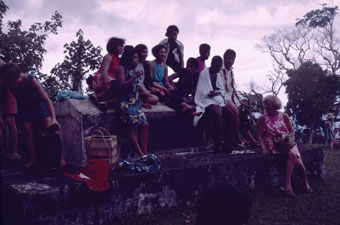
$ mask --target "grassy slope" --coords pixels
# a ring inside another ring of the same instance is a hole
[[[324,148],[325,162],[325,178],[322,182],[312,186],[314,192],[310,194],[299,194],[297,199],[288,198],[281,195],[273,195],[255,199],[252,210],[252,215],[249,221],[248,225],[340,225],[340,150],[330,151]],[[130,219],[126,218],[121,224],[130,225],[149,225],[153,224],[162,225],[194,225],[195,211],[188,209],[175,209],[169,212],[155,215],[142,216],[138,218]]]

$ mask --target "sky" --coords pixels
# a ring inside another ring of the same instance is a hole
[[[234,69],[235,78],[238,89],[242,91],[249,91],[249,82],[254,81],[259,88],[265,90],[269,83],[266,76],[272,68],[272,59],[256,47],[264,36],[272,34],[276,29],[280,29],[294,25],[296,18],[300,18],[307,12],[313,9],[320,8],[322,3],[328,3],[328,5],[340,5],[340,0],[236,0],[169,0],[165,1],[157,0],[4,0],[5,4],[9,7],[4,20],[13,20],[22,19],[24,29],[35,22],[42,22],[50,19],[55,10],[59,11],[63,17],[63,26],[59,30],[57,35],[50,35],[46,42],[46,48],[47,52],[43,66],[43,72],[48,74],[53,67],[64,59],[63,45],[76,39],[76,33],[79,29],[83,30],[85,39],[90,39],[94,46],[101,46],[103,50],[102,55],[106,54],[106,43],[110,37],[114,36],[124,38],[127,44],[132,45],[143,43],[150,49],[165,38],[165,32],[168,25],[176,24],[180,30],[178,38],[184,45],[184,59],[198,56],[198,48],[201,43],[207,43],[211,45],[211,56],[207,62],[208,67],[212,56],[217,55],[223,56],[224,51],[229,48],[234,49],[237,53]],[[334,28],[340,27],[340,19],[338,14]],[[147,59],[152,60],[151,51]],[[285,103],[284,90],[281,95]],[[336,36],[340,36],[338,31]]]

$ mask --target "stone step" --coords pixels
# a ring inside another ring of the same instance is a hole
[[[166,154],[160,154],[161,164],[161,170],[145,173],[134,173],[115,170],[109,176],[110,189],[105,192],[91,192],[85,183],[73,180],[64,176],[62,171],[56,170],[25,172],[4,167],[1,170],[1,224],[21,224],[34,225],[47,224],[51,225],[58,224],[112,224],[122,216],[141,214],[146,214],[181,206],[190,207],[194,205],[199,194],[208,187],[226,182],[232,184],[249,193],[254,197],[277,192],[284,181],[285,160],[283,156],[261,155],[259,149],[252,149],[257,153],[240,155],[220,154],[212,154],[208,152],[184,153],[180,151]],[[312,185],[324,178],[323,153],[321,148],[313,147],[300,147],[301,155],[308,173],[308,177]],[[293,184],[295,191],[299,185],[297,171],[293,173]]]

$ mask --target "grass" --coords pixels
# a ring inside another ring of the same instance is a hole
[[[285,197],[281,195],[270,195],[255,199],[253,205],[248,225],[340,225],[340,150],[331,151],[324,148],[325,178],[322,182],[312,185],[313,193],[309,194],[300,194],[294,199]],[[195,211],[191,209],[174,209],[165,213],[136,217],[124,220],[119,224],[132,225],[149,225],[153,224],[162,225],[195,225]]]
[[[313,193],[309,194],[301,194],[295,199],[286,198],[282,196],[268,196],[261,198],[255,200],[252,209],[252,215],[249,221],[248,225],[340,225],[340,153],[339,149],[332,151],[324,148],[325,178],[322,182],[312,185]]]

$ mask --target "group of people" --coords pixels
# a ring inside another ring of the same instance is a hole
[[[124,121],[126,134],[135,151],[141,156],[147,153],[148,124],[142,108],[150,108],[159,102],[168,106],[180,113],[184,113],[193,117],[195,127],[203,116],[212,125],[210,133],[214,142],[214,152],[217,153],[237,145],[243,145],[246,140],[241,139],[239,124],[239,113],[242,102],[239,97],[235,88],[234,74],[232,69],[237,53],[231,49],[226,50],[223,59],[219,56],[214,56],[210,67],[206,67],[205,62],[209,57],[211,48],[209,44],[204,43],[199,46],[199,56],[195,58],[191,57],[187,60],[185,68],[183,59],[184,51],[183,45],[177,38],[179,31],[178,26],[171,25],[166,29],[165,39],[151,49],[154,60],[147,62],[148,49],[146,45],[140,44],[134,47],[129,45],[124,46],[125,42],[123,39],[114,37],[107,42],[107,53],[104,57],[99,70],[94,76],[86,80],[89,85],[95,92],[89,96],[90,100],[101,110],[105,112],[114,101],[120,113],[120,118]],[[251,144],[258,145],[257,141],[251,136],[250,132],[245,132]],[[169,76],[168,66],[175,72]],[[223,123],[228,124],[224,127]]]
[[[141,156],[147,153],[148,137],[148,122],[141,107],[149,108],[159,102],[167,105],[180,113],[187,113],[193,117],[193,125],[197,126],[204,117],[211,127],[210,134],[214,144],[213,153],[227,152],[235,146],[244,144],[245,139],[241,139],[240,130],[240,109],[244,104],[236,92],[233,68],[237,53],[231,49],[227,49],[222,57],[216,55],[212,58],[210,67],[205,66],[205,62],[210,56],[210,45],[205,43],[199,46],[200,55],[196,58],[190,57],[187,61],[185,69],[183,60],[184,50],[183,44],[177,38],[179,31],[178,26],[172,25],[166,29],[166,38],[152,48],[152,53],[155,59],[147,62],[148,48],[143,44],[139,44],[135,47],[128,45],[124,47],[124,40],[119,38],[111,38],[107,45],[108,54],[104,58],[99,71],[91,80],[90,85],[94,90],[95,94],[90,97],[95,104],[103,111],[107,110],[107,103],[118,97],[117,107],[120,113],[120,118],[124,121],[126,134],[134,150]],[[258,130],[258,141],[253,138],[248,130],[245,135],[252,144],[261,146],[263,154],[273,153],[278,154],[286,154],[288,158],[286,165],[286,178],[282,191],[291,197],[295,196],[291,184],[291,175],[295,166],[300,170],[306,192],[311,192],[312,190],[307,180],[306,173],[299,151],[296,145],[287,152],[279,152],[274,149],[273,137],[278,134],[283,133],[294,136],[294,131],[289,118],[287,114],[278,111],[281,107],[281,101],[275,96],[268,96],[262,100],[266,113],[259,119]],[[175,72],[168,76],[168,66]]]
[[[166,38],[152,48],[152,53],[155,59],[147,62],[148,49],[146,45],[140,44],[134,47],[128,44],[124,48],[125,40],[114,37],[107,42],[107,53],[104,57],[98,72],[87,80],[88,85],[93,89],[95,94],[89,96],[91,101],[97,105],[100,110],[106,111],[111,104],[115,103],[124,126],[124,131],[132,147],[140,157],[147,154],[148,142],[148,122],[142,108],[150,108],[159,102],[167,105],[180,113],[185,113],[192,117],[195,126],[205,120],[212,126],[210,132],[214,144],[213,152],[217,153],[230,150],[235,146],[244,144],[245,140],[241,139],[240,130],[240,109],[244,104],[236,92],[233,68],[237,53],[231,49],[227,49],[222,57],[214,56],[211,61],[211,66],[207,67],[205,62],[210,56],[210,45],[204,43],[199,46],[199,56],[195,58],[191,57],[187,60],[185,68],[183,60],[184,50],[183,44],[177,38],[179,31],[178,26],[172,25],[166,29]],[[0,74],[1,96],[1,110],[5,120],[0,120],[1,129],[7,123],[10,136],[10,156],[13,160],[19,158],[16,141],[15,115],[22,124],[24,132],[24,141],[30,155],[30,161],[24,166],[29,168],[36,164],[36,154],[33,134],[35,129],[45,129],[51,126],[61,127],[56,119],[53,104],[42,87],[33,75],[20,73],[18,65],[10,63],[1,62]],[[276,96],[268,96],[262,101],[266,112],[259,120],[258,131],[258,141],[253,138],[248,130],[244,135],[251,144],[260,146],[264,154],[273,153],[283,154],[274,149],[272,137],[277,134],[284,133],[294,136],[294,131],[288,115],[280,112],[281,102]],[[282,190],[290,196],[295,196],[291,184],[291,174],[296,165],[301,172],[306,192],[312,192],[306,177],[306,172],[297,145],[285,153],[288,157],[286,168],[286,177],[285,184]],[[60,166],[67,165],[62,155],[60,161]],[[168,66],[175,72],[168,76]],[[34,126],[37,121],[39,126]]]

